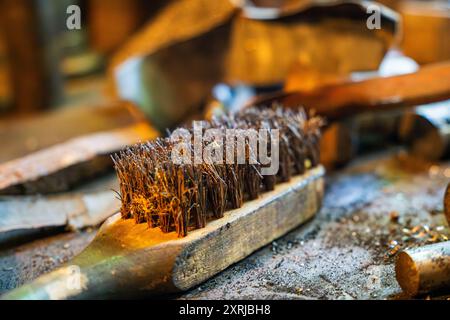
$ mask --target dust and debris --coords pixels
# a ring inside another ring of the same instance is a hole
[[[399,215],[397,211],[391,211],[389,215],[390,216],[390,220],[393,222],[397,222],[399,218]]]
[[[13,248],[0,250],[0,294],[33,280],[43,274],[51,271],[69,260],[87,246],[95,234],[84,232],[79,232],[75,233],[66,233],[39,240]]]

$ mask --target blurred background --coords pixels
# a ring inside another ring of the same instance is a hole
[[[18,286],[55,267],[80,251],[94,237],[88,230],[93,229],[119,209],[120,203],[114,192],[118,187],[110,155],[128,145],[165,135],[167,131],[194,119],[202,119],[226,111],[236,111],[252,103],[269,104],[275,98],[287,103],[286,95],[294,92],[292,105],[337,112],[321,114],[329,118],[321,144],[321,161],[330,173],[337,172],[362,156],[382,153],[393,147],[397,166],[427,172],[425,178],[417,173],[402,173],[403,184],[392,186],[392,207],[398,204],[397,189],[407,187],[410,181],[428,181],[428,175],[443,179],[431,181],[421,203],[432,203],[450,176],[450,168],[440,167],[450,156],[450,40],[450,1],[388,0],[371,1],[303,0],[0,0],[0,248],[6,248],[65,231],[83,230],[78,234],[69,233],[34,244],[25,244],[20,253],[8,249],[0,252],[0,265],[14,273],[14,278],[7,272],[0,273],[0,293]],[[378,190],[378,181],[357,177],[345,181],[348,172],[342,171],[343,178],[327,189],[345,205],[348,194],[360,194],[364,188]],[[374,155],[359,170],[368,174],[384,172],[386,181],[393,174],[382,166]],[[45,250],[47,257],[60,257],[62,261],[48,261],[35,254]],[[405,103],[407,109],[385,109]],[[386,167],[391,165],[391,153],[385,160]],[[363,107],[380,109],[362,113]],[[435,215],[431,213],[425,218],[434,222]],[[334,223],[330,214],[324,221]]]
[[[264,85],[266,90],[282,87],[290,70],[296,67],[302,70],[324,69],[325,75],[310,77],[303,86],[312,86],[313,78],[329,78],[339,74],[344,76],[357,69],[375,68],[386,48],[374,47],[372,51],[377,51],[378,56],[360,57],[368,61],[357,63],[344,48],[335,48],[348,56],[343,58],[319,47],[316,31],[306,30],[305,25],[311,25],[310,29],[330,23],[339,18],[342,22],[340,37],[344,34],[346,43],[357,37],[364,45],[374,45],[367,41],[367,33],[342,26],[356,15],[354,6],[349,6],[344,10],[335,10],[324,3],[336,4],[341,1],[264,0],[246,1],[233,1],[240,6],[263,8],[281,7],[291,11],[288,18],[272,19],[268,21],[263,10],[253,12],[256,22],[229,22],[230,15],[237,13],[222,1],[216,4],[193,0],[184,7],[183,17],[192,13],[192,21],[173,21],[163,26],[164,15],[176,16],[176,1],[113,0],[109,1],[97,0],[1,0],[0,60],[0,110],[2,116],[31,113],[60,107],[66,105],[100,100],[118,90],[116,81],[109,90],[105,90],[108,74],[107,70],[114,63],[121,64],[133,57],[145,54],[152,56],[152,61],[138,68],[150,69],[151,73],[168,74],[170,67],[155,67],[156,60],[165,65],[172,58],[165,55],[165,61],[161,61],[163,35],[172,45],[176,41],[178,25],[190,24],[185,29],[188,38],[198,36],[198,32],[192,24],[203,18],[203,36],[218,40],[219,44],[210,41],[201,48],[201,43],[192,45],[200,52],[184,54],[207,55],[214,45],[221,51],[231,50],[231,58],[211,53],[217,61],[203,61],[213,64],[229,58],[234,61],[231,69],[221,80],[231,80],[228,84]],[[449,29],[449,1],[378,1],[397,11],[401,17],[398,21],[398,42],[385,40],[384,45],[398,50],[419,64],[425,64],[449,59],[450,51],[447,33]],[[144,108],[150,108],[146,99],[161,99],[140,91],[139,85],[124,88],[124,83],[135,76],[130,74],[119,90],[125,98],[131,97],[142,103]],[[81,10],[81,30],[67,30],[66,22],[70,15],[66,13],[67,6],[77,4]],[[165,112],[149,112],[161,126],[173,123],[165,118],[177,118]],[[230,93],[223,86],[215,90],[221,98]],[[330,55],[326,66],[318,66],[325,52]],[[312,13],[309,7],[320,4],[322,14]],[[218,26],[230,23],[230,30],[217,31]],[[153,88],[151,76],[145,76],[149,87]],[[250,71],[250,58],[258,68]],[[322,22],[311,23],[316,16],[321,16]],[[279,30],[288,26],[296,30],[291,32]],[[279,69],[278,74],[269,68],[269,63]],[[247,54],[232,47],[246,47]],[[322,32],[322,37],[330,37],[330,31]],[[360,15],[360,20],[367,15],[362,8]],[[179,116],[187,114],[182,110],[175,110]],[[259,53],[251,56],[247,53],[253,50]],[[273,52],[282,49],[277,56],[273,56]],[[385,32],[391,32],[387,27],[383,25]],[[189,50],[187,47],[173,50]],[[197,69],[189,72],[204,72]],[[209,78],[218,77],[210,73]],[[145,34],[145,28],[152,31]],[[154,58],[155,50],[159,56]],[[165,85],[161,79],[160,87]],[[191,68],[191,63],[184,68]],[[216,31],[223,34],[214,35]]]
[[[142,132],[133,131],[134,137],[126,136],[123,143],[107,147],[108,151],[114,151],[123,145],[145,140],[191,119],[207,117],[224,110],[239,110],[257,96],[283,91],[311,92],[330,85],[415,72],[419,67],[448,60],[450,56],[448,33],[450,26],[448,1],[378,1],[246,0],[168,0],[162,1],[124,0],[0,0],[0,136],[4,145],[0,161],[10,161],[78,137],[140,123]],[[325,134],[322,162],[331,168],[348,162],[354,154],[390,142],[398,142],[399,135],[408,136],[408,127],[398,134],[400,113],[380,115],[363,115],[358,121],[349,120],[331,125]],[[106,153],[97,149],[94,153]]]
[[[75,185],[112,168],[107,155],[127,145],[153,138],[191,119],[201,119],[226,110],[239,110],[258,98],[286,92],[316,93],[322,104],[333,107],[334,101],[326,101],[323,89],[331,90],[362,81],[417,72],[421,67],[443,63],[450,59],[450,16],[449,1],[323,1],[301,0],[194,0],[154,1],[132,0],[0,0],[0,135],[2,143],[0,162],[3,181],[0,193],[16,195],[67,191]],[[427,115],[425,124],[403,111],[368,113],[330,123],[324,134],[322,161],[329,169],[345,165],[356,155],[392,143],[408,143],[420,155],[436,161],[448,152],[448,138],[442,129],[448,121],[448,100],[441,99],[440,105]],[[416,143],[417,131],[428,134],[430,118],[438,119],[442,143]],[[376,92],[380,87],[369,82],[365,89],[356,89],[356,97]],[[311,109],[317,104],[300,99],[296,103]],[[380,99],[401,100],[408,97],[385,97],[380,91]],[[449,81],[445,78],[435,77],[434,81]],[[77,169],[75,174],[67,175],[73,168]]]
[[[1,85],[1,108],[3,112],[32,112],[59,107],[64,104],[77,101],[78,94],[89,95],[90,91],[96,95],[101,95],[101,83],[105,77],[106,67],[112,56],[132,35],[158,12],[166,1],[141,1],[137,0],[125,1],[120,0],[106,1],[99,0],[89,1],[54,0],[42,1],[1,1],[2,23],[0,37]],[[70,5],[77,5],[81,10],[81,30],[69,30],[65,24],[70,15],[66,11]],[[84,91],[86,85],[91,88]]]

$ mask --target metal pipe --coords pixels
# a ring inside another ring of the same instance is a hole
[[[397,281],[406,294],[413,296],[441,289],[450,288],[450,241],[446,241],[417,248],[406,250],[400,253],[397,259],[395,268]]]

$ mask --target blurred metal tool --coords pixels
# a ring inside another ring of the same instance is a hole
[[[432,161],[437,161],[450,156],[450,100],[417,107],[414,111],[406,113],[401,120],[399,130],[399,136],[406,144],[413,155],[420,158]]]

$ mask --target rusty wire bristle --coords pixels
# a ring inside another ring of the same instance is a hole
[[[286,109],[279,106],[264,109],[248,108],[236,114],[223,115],[202,123],[203,129],[255,129],[279,130],[279,169],[276,175],[261,175],[262,164],[256,161],[258,150],[245,139],[245,163],[236,163],[230,164],[225,161],[225,152],[223,163],[177,164],[172,161],[171,154],[173,143],[169,138],[159,138],[153,141],[129,147],[112,156],[120,185],[121,213],[122,219],[134,219],[136,223],[147,223],[150,228],[158,227],[164,232],[176,231],[179,237],[185,237],[190,229],[204,228],[209,219],[222,217],[227,209],[235,209],[241,207],[244,201],[257,198],[261,192],[274,189],[276,183],[288,181],[293,175],[304,173],[307,168],[316,166],[319,161],[319,149],[320,129],[324,121],[318,117],[308,117],[304,109],[296,110]],[[270,138],[263,142],[267,144],[268,156],[272,154]],[[224,141],[224,149],[236,141]]]

